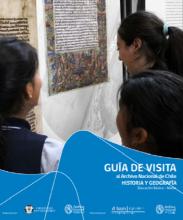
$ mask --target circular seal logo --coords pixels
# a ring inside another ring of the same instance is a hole
[[[73,210],[72,205],[68,204],[67,204],[64,209],[66,214],[68,214],[68,215],[72,213]]]
[[[156,213],[159,214],[163,214],[164,212],[164,206],[162,205],[156,205]]]

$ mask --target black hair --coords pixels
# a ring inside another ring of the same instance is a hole
[[[5,152],[5,148],[4,139],[2,132],[2,126],[4,119],[14,114],[19,113],[22,107],[27,96],[25,89],[28,82],[32,82],[38,66],[38,59],[36,50],[31,45],[26,42],[16,39],[18,38],[11,37],[6,38],[2,37],[4,38],[0,38],[0,168],[2,168],[4,159]]]
[[[147,57],[147,61],[154,61],[158,69],[168,70],[175,73],[179,75],[183,75],[183,67],[182,63],[183,57],[183,31],[176,27],[171,26],[167,27],[167,31],[164,31],[164,22],[154,14],[146,11],[140,11],[130,15],[123,20],[118,30],[118,34],[121,39],[125,41],[128,46],[132,44],[135,38],[140,38],[142,41],[142,47],[140,51],[142,53]]]
[[[134,75],[129,78],[122,86],[120,92],[120,98],[119,102],[120,110],[125,106],[127,110],[127,130],[129,131],[133,128],[141,127],[145,129],[148,133],[149,140],[147,140],[147,144],[157,149],[156,154],[165,156],[183,158],[183,78],[175,74],[165,71],[160,71],[151,70]]]

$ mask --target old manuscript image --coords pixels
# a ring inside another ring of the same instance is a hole
[[[49,93],[50,95],[76,88],[82,87],[107,81],[107,44],[106,21],[106,13],[105,0],[45,0],[45,12],[46,22],[48,62],[49,86]]]
[[[4,0],[6,1],[1,1],[0,8],[0,36],[13,36],[11,37],[15,36],[21,39],[31,43],[34,47],[37,47],[37,36],[36,15],[36,0]]]
[[[0,37],[16,37],[20,39],[28,42],[35,47],[37,47],[37,36],[36,15],[36,0],[2,0],[0,3]],[[41,129],[41,120],[39,116],[38,115],[40,114],[40,110],[38,108],[33,110],[28,114],[27,119],[31,125],[32,130],[35,131],[40,131]]]

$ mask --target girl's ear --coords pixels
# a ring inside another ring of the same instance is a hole
[[[142,46],[142,40],[139,38],[135,38],[132,44],[134,51],[138,51]]]
[[[26,92],[25,90],[27,98],[28,99],[32,99],[33,95],[33,86],[32,82],[30,82],[26,84],[26,89],[25,87]]]
[[[134,146],[132,147],[137,149],[139,145],[140,146],[144,145],[147,141],[148,137],[148,133],[144,128],[138,127],[140,128],[134,128],[132,131],[131,146]]]

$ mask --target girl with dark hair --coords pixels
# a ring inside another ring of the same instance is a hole
[[[34,173],[47,172],[56,170],[62,149],[62,144],[54,139],[47,138],[47,136],[38,134],[31,131],[29,123],[25,119],[27,114],[38,102],[41,85],[41,80],[37,70],[38,68],[38,59],[36,50],[32,46],[27,43],[14,38],[1,38],[0,41],[0,168],[9,171],[23,173]]]
[[[122,86],[120,91],[119,110],[117,118],[117,126],[124,145],[135,149],[153,154],[178,158],[183,158],[183,78],[175,74],[165,71],[160,71],[151,70],[134,75],[128,79]]]
[[[118,30],[118,38],[117,42],[119,53],[119,59],[123,61],[126,66],[128,71],[130,75],[132,75],[150,68],[151,69],[155,69],[168,70],[175,73],[179,75],[183,75],[183,67],[182,63],[183,59],[183,31],[176,27],[171,26],[167,26],[162,20],[152,13],[145,11],[141,11],[132,14],[123,20]]]

